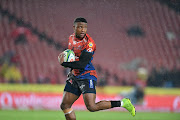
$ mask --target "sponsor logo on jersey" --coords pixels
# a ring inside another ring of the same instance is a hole
[[[92,48],[88,48],[87,51],[89,52],[93,52],[93,49]]]

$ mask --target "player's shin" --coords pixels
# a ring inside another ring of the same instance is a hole
[[[76,120],[76,117],[74,112],[72,108],[68,108],[68,109],[63,110],[66,120]]]

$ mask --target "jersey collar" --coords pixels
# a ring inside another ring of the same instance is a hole
[[[86,38],[87,34],[85,35],[83,39],[76,38],[75,33],[73,33],[74,39],[74,40],[78,42],[83,40],[86,41],[88,41],[84,38]]]

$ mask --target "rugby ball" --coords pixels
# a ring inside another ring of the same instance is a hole
[[[69,49],[66,49],[64,52],[64,62],[71,62],[75,61],[75,55],[73,51]]]

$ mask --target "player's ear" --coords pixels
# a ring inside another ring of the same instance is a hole
[[[78,24],[74,23],[73,25],[73,29],[75,32],[76,25]]]
[[[73,29],[75,32],[75,25],[73,25]]]

